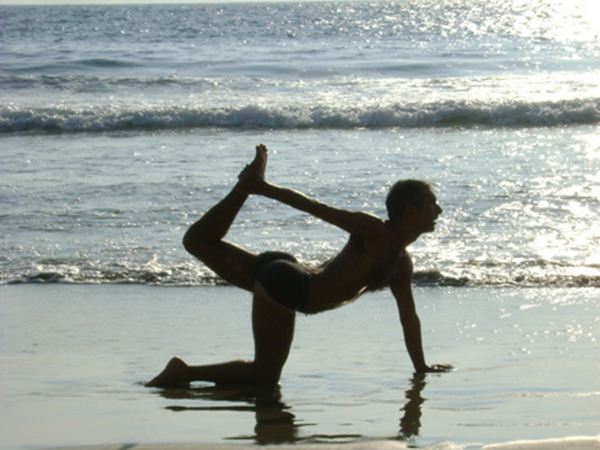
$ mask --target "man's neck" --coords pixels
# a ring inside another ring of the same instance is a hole
[[[398,242],[398,246],[403,249],[407,247],[415,241],[416,241],[420,234],[413,229],[405,223],[401,221],[389,221],[389,219],[386,223],[391,232],[394,237],[394,240]]]

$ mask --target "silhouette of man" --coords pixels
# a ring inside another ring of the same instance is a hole
[[[450,371],[451,365],[426,365],[422,343],[420,321],[416,311],[411,285],[413,266],[406,248],[422,234],[434,231],[436,218],[443,212],[429,184],[418,180],[402,180],[393,186],[385,200],[389,219],[383,220],[369,213],[348,211],[321,203],[293,190],[274,185],[266,181],[267,147],[258,145],[254,159],[240,174],[233,190],[188,229],[183,241],[185,249],[205,264],[226,281],[253,293],[252,324],[255,347],[254,359],[191,367],[177,357],[173,358],[159,375],[149,382],[147,386],[163,387],[196,381],[206,381],[218,384],[274,384],[278,383],[292,343],[296,312],[312,314],[336,308],[357,298],[363,293],[389,287],[397,303],[406,346],[417,373]],[[257,255],[223,240],[249,195],[258,195],[272,199],[309,214],[349,233],[348,241],[339,253],[320,267],[309,268],[302,265],[290,253],[268,252]]]

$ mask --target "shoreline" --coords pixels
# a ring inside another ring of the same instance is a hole
[[[595,450],[600,449],[600,436],[575,436],[562,439],[546,439],[534,441],[511,441],[503,443],[486,445],[479,450]],[[47,450],[234,450],[255,449],[255,446],[248,447],[236,445],[184,444],[118,444],[116,445],[86,446],[79,447],[53,448]],[[304,449],[311,450],[406,450],[415,447],[404,443],[389,441],[376,441],[374,442],[362,442],[338,444],[322,444],[261,446],[265,449],[292,450]],[[418,447],[424,450],[430,449],[447,450],[460,450],[464,447],[453,444],[440,444],[424,447]]]

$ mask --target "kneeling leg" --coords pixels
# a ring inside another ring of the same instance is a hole
[[[279,382],[283,367],[287,359],[293,338],[295,321],[295,312],[279,304],[270,298],[260,283],[255,283],[252,316],[252,324],[255,347],[255,357],[253,361],[234,361],[212,365],[194,366],[189,366],[179,358],[173,358],[162,372],[147,384],[148,387],[165,387],[189,383],[193,381],[206,381],[218,384],[275,384]]]

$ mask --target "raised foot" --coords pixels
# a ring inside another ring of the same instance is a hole
[[[177,357],[173,357],[168,363],[163,371],[149,382],[144,385],[147,387],[167,387],[180,385],[189,383],[188,376],[188,366],[184,361]]]
[[[268,155],[268,151],[265,145],[261,144],[256,146],[256,151],[255,156],[253,160],[250,164],[246,165],[240,175],[250,175],[258,176],[264,178],[266,167]]]
[[[254,160],[246,167],[258,174],[259,176],[264,177],[267,161],[267,156],[268,152],[267,148],[264,144],[256,145],[256,151]]]
[[[267,149],[265,145],[261,144],[256,147],[256,153],[253,161],[242,170],[238,177],[240,184],[237,186],[248,192],[252,192],[264,181],[267,162]]]

